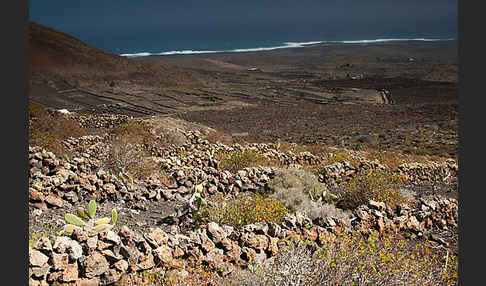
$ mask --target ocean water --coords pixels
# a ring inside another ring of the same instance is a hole
[[[322,43],[365,43],[395,41],[435,41],[454,40],[458,37],[455,33],[445,32],[426,33],[401,31],[397,32],[363,32],[355,33],[342,31],[331,33],[315,28],[293,30],[289,29],[258,30],[254,29],[247,31],[243,29],[189,29],[175,29],[167,30],[161,29],[141,30],[118,30],[106,32],[101,35],[97,33],[81,33],[79,37],[90,44],[125,57],[138,57],[156,55],[160,56],[167,55],[199,54],[225,52],[239,52],[262,51],[286,48],[303,47],[307,45]]]

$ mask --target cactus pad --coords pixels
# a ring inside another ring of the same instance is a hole
[[[86,224],[85,223],[82,219],[75,215],[68,213],[66,215],[65,213],[65,218],[66,222],[67,222],[76,226],[82,227]]]
[[[95,200],[91,200],[88,205],[88,214],[91,219],[93,219],[95,215],[97,206],[96,207],[96,202]]]
[[[112,226],[113,225],[115,225],[116,224],[118,215],[116,209],[113,209],[111,213]]]
[[[108,224],[111,220],[111,218],[109,217],[105,217],[100,219],[97,220],[97,222],[96,220],[94,224],[97,225],[104,224]]]
[[[98,224],[100,225],[96,225],[93,229],[98,232],[104,231],[107,230],[109,230],[114,226],[110,224]]]

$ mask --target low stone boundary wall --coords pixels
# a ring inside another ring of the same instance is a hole
[[[374,229],[382,234],[392,232],[409,232],[422,237],[426,230],[452,228],[457,228],[458,216],[457,200],[436,197],[422,201],[412,208],[403,204],[394,209],[387,208],[383,203],[370,201],[369,205],[363,205],[354,210],[351,225],[347,225],[343,220],[331,217],[323,218],[313,221],[299,213],[286,215],[282,224],[260,223],[248,225],[239,230],[229,226],[221,226],[213,222],[209,223],[206,227],[186,233],[180,233],[175,225],[172,232],[167,233],[159,228],[151,228],[145,234],[137,233],[122,225],[118,233],[111,231],[95,234],[77,230],[69,237],[42,238],[35,242],[29,250],[29,273],[30,285],[102,285],[119,281],[124,273],[130,273],[157,268],[162,274],[167,267],[171,268],[183,267],[187,262],[196,265],[205,264],[210,265],[221,275],[225,276],[233,271],[235,266],[244,267],[250,264],[260,264],[277,253],[286,246],[305,240],[322,245],[334,235],[351,230],[358,230],[364,235]],[[438,244],[447,244],[439,239],[435,239]]]

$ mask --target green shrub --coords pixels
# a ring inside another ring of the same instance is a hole
[[[249,195],[229,201],[227,201],[223,196],[217,197],[214,201],[215,203],[201,210],[201,217],[204,223],[213,221],[222,224],[230,225],[236,227],[240,227],[249,224],[260,222],[274,222],[278,223],[282,222],[284,215],[290,212],[281,202],[269,198],[265,198],[261,194]]]
[[[227,170],[231,172],[235,173],[239,170],[250,167],[253,167],[261,165],[265,165],[266,160],[264,156],[256,151],[248,149],[243,150],[245,151],[233,151],[228,154],[222,153],[216,154],[219,161],[219,168],[223,170]]]
[[[303,194],[309,197],[310,199],[315,201],[320,199],[323,192],[327,190],[326,186],[318,181],[317,177],[311,172],[305,170],[291,169],[280,169],[275,172],[274,176],[267,184],[267,190],[270,194],[281,193],[290,193],[288,192]]]
[[[328,191],[326,186],[318,181],[317,177],[311,171],[291,169],[281,169],[276,171],[274,176],[267,184],[267,192],[270,198],[280,201],[289,209],[295,212],[298,211],[304,213],[312,219],[319,217],[326,217],[330,216],[347,220],[350,215],[335,207],[331,202],[336,198]]]
[[[367,204],[371,200],[382,202],[393,208],[396,204],[407,203],[407,201],[404,196],[400,193],[399,186],[403,183],[403,179],[397,174],[393,174],[389,172],[381,170],[373,170],[369,169],[359,173],[349,180],[339,184],[338,188],[339,198],[338,206],[345,209],[354,208],[362,204]]]

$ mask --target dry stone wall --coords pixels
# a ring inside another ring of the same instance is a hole
[[[353,213],[351,225],[347,225],[343,219],[329,217],[313,221],[301,213],[287,214],[281,224],[271,223],[258,223],[247,225],[240,230],[230,226],[222,225],[212,222],[203,228],[183,233],[176,227],[168,233],[159,228],[151,228],[145,233],[137,233],[122,225],[118,233],[108,231],[97,234],[91,234],[77,229],[72,235],[53,238],[42,237],[29,248],[29,278],[32,285],[104,285],[120,280],[123,274],[157,268],[162,274],[166,269],[181,267],[189,263],[193,265],[210,265],[221,275],[225,276],[232,272],[235,267],[245,267],[249,264],[261,264],[287,246],[304,240],[322,246],[334,235],[358,229],[362,234],[369,234],[373,229],[382,234],[393,232],[406,232],[421,236],[427,236],[427,231],[436,228],[457,228],[458,218],[458,206],[456,200],[436,197],[422,201],[413,207],[401,205],[394,209],[387,208],[383,203],[370,201],[369,204],[358,207]],[[439,238],[429,237],[436,243],[448,246]]]

